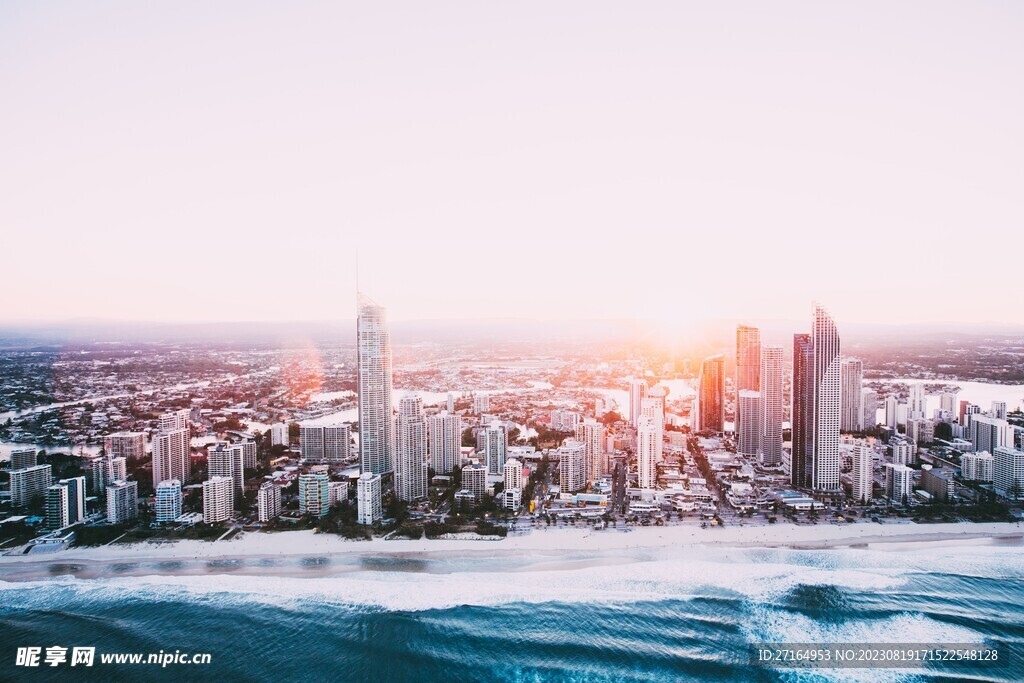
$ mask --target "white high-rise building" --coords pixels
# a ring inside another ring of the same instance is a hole
[[[893,395],[889,395],[884,399],[885,419],[885,425],[891,430],[896,430],[899,423],[899,403],[897,397]]]
[[[865,444],[856,444],[853,450],[853,463],[852,500],[860,502],[866,502],[872,499],[873,473],[873,450]]]
[[[447,397],[447,413],[455,413],[455,398],[453,392],[448,392]]]
[[[757,456],[760,450],[761,430],[760,419],[761,405],[761,392],[750,390],[740,390],[738,394],[738,405],[737,409],[744,418],[738,423],[737,440],[737,449],[739,453],[751,457]]]
[[[144,432],[118,432],[107,436],[104,443],[106,454],[115,457],[124,457],[130,461],[140,461],[144,459],[146,454],[146,441]]]
[[[341,463],[347,461],[351,455],[351,425],[346,423],[323,426],[323,458],[326,463]]]
[[[762,347],[761,353],[760,384],[761,388],[760,413],[759,417],[761,435],[760,440],[761,461],[764,466],[773,467],[781,465],[783,456],[782,446],[783,442],[782,428],[783,410],[783,350],[781,346],[767,345]]]
[[[863,365],[861,360],[854,358],[844,358],[841,363],[841,414],[840,427],[842,431],[851,432],[863,431],[864,427],[863,390]]]
[[[342,463],[351,456],[351,424],[343,423],[328,425],[321,425],[313,423],[300,424],[300,451],[304,460],[310,462]]]
[[[69,509],[68,514],[69,524],[76,524],[84,520],[86,516],[86,491],[87,485],[85,476],[80,476],[76,477],[63,479],[58,482],[61,485],[67,487],[69,491],[68,500]]]
[[[586,451],[586,476],[589,481],[599,480],[604,474],[605,465],[604,458],[604,425],[592,418],[586,418],[577,430],[577,440],[584,443]]]
[[[381,476],[368,471],[363,471],[357,483],[357,520],[359,524],[370,525],[382,518],[381,485]]]
[[[886,495],[890,500],[896,503],[901,503],[909,499],[912,493],[913,485],[912,477],[914,470],[904,465],[887,463],[884,468],[886,475],[885,477]]]
[[[474,461],[461,468],[462,490],[471,494],[474,501],[479,502],[487,491],[487,469],[485,465],[479,462]]]
[[[47,488],[46,495],[46,509],[47,527],[51,529],[61,529],[71,525],[77,524],[85,518],[85,490],[86,484],[84,475],[78,477],[64,479]]]
[[[281,507],[281,500],[280,487],[269,481],[261,485],[257,495],[258,522],[268,522],[280,515]]]
[[[331,481],[328,486],[328,503],[331,508],[348,501],[349,483],[346,481]]]
[[[841,339],[834,322],[823,307],[816,306],[812,328],[812,340],[814,355],[812,383],[814,395],[811,407],[813,414],[812,488],[817,491],[833,493],[840,490],[839,472],[840,468],[839,446],[841,403],[841,382],[840,375],[841,353]]]
[[[425,499],[428,491],[427,470],[427,444],[426,423],[424,415],[422,398],[414,396],[400,398],[398,415],[396,419],[395,493],[400,500],[413,501]]]
[[[642,401],[647,395],[648,385],[646,380],[634,378],[630,384],[630,393],[629,397],[630,405],[629,422],[631,426],[636,426],[641,413]]]
[[[924,384],[918,383],[910,385],[910,391],[907,412],[907,419],[923,419],[927,418],[927,401]]]
[[[574,432],[580,421],[581,417],[578,413],[565,409],[553,409],[550,414],[550,427],[552,430],[566,432]]]
[[[1016,500],[1024,499],[1024,452],[1008,446],[1000,446],[993,451],[993,488],[1003,496]]]
[[[507,434],[503,425],[499,421],[494,421],[484,429],[482,434],[483,446],[481,454],[485,461],[488,473],[497,475],[503,472],[507,449]]]
[[[991,405],[990,416],[994,418],[1003,420],[1007,419],[1007,403],[1004,401],[993,400]]]
[[[637,450],[636,456],[637,462],[638,486],[642,489],[654,489],[657,475],[656,468],[662,446],[662,432],[650,418],[642,416],[638,419]]]
[[[189,411],[184,409],[164,414],[159,419],[160,430],[154,434],[152,442],[152,453],[153,485],[155,489],[161,481],[176,480],[187,484],[191,479],[191,463],[190,430],[187,423]],[[117,480],[116,476],[110,480]]]
[[[202,483],[203,503],[203,521],[207,524],[219,523],[227,520],[232,516],[234,508],[234,481],[231,477],[221,476],[213,476]]]
[[[1012,446],[1013,442],[1007,438],[1008,434],[1012,435],[1012,430],[1007,420],[979,414],[971,414],[969,433],[975,451],[986,451],[994,454],[996,449],[1002,446]]]
[[[442,412],[427,418],[428,448],[431,463],[436,474],[448,475],[452,473],[459,464],[461,454],[462,422],[460,416],[449,412]]]
[[[19,508],[24,507],[37,500],[44,497],[52,482],[52,475],[51,464],[42,464],[10,471],[10,481],[11,503],[13,508]]]
[[[257,451],[257,445],[255,441],[247,439],[236,443],[233,443],[231,447],[236,450],[241,452],[241,460],[245,469],[254,469],[258,466]]]
[[[283,446],[288,447],[290,443],[289,425],[286,423],[276,423],[271,425],[271,446]]]
[[[69,526],[69,516],[68,512],[69,504],[69,492],[68,487],[57,484],[46,488],[45,499],[46,525],[48,529],[61,529]]]
[[[300,451],[303,461],[310,462],[323,462],[324,458],[324,430],[322,425],[310,423],[300,423],[299,427],[300,447]]]
[[[244,452],[242,448],[237,448],[227,442],[218,442],[208,448],[207,458],[208,478],[223,477],[233,479],[236,492],[241,492],[244,488]]]
[[[121,524],[136,518],[138,514],[138,483],[134,481],[117,480],[108,484],[106,488],[106,507],[107,519],[110,524]]]
[[[155,499],[156,522],[167,523],[172,522],[180,517],[182,513],[182,493],[181,482],[177,480],[167,480],[157,484]]]
[[[125,457],[114,457],[112,458],[108,458],[108,465],[109,481],[119,481],[127,479],[127,465]]]
[[[482,393],[473,394],[472,409],[473,414],[478,415],[484,415],[490,411],[489,395]]]
[[[584,443],[574,440],[566,440],[557,450],[559,461],[559,478],[561,491],[567,493],[573,493],[586,488],[586,449]]]
[[[390,334],[387,323],[385,309],[360,293],[358,301],[357,340],[358,369],[357,373],[360,463],[362,472],[380,474],[393,471],[392,370],[392,358]]]
[[[958,395],[959,389],[953,389],[952,391],[948,391],[940,393],[940,410],[944,413],[946,413],[954,419],[958,419],[959,411],[959,406]]]
[[[868,388],[862,388],[862,394],[863,416],[863,428],[866,430],[874,429],[877,425],[878,395],[876,391]]]
[[[656,386],[648,390],[647,395],[641,402],[641,415],[648,417],[659,427],[664,428],[665,420],[665,397],[664,388]]]
[[[168,412],[163,414],[158,418],[159,424],[159,431],[165,432],[188,428],[189,413],[189,409],[180,409]]]
[[[76,478],[63,479],[46,489],[46,511],[47,527],[51,529],[61,529],[81,522],[85,517],[85,490],[86,484],[84,475]]]
[[[12,450],[10,454],[9,467],[10,470],[26,469],[38,465],[38,451],[33,447]]]
[[[524,487],[525,483],[523,479],[523,467],[519,460],[512,458],[507,461],[505,465],[503,482],[505,489],[511,489],[515,488],[520,489]]]
[[[298,479],[299,503],[300,513],[310,515],[314,517],[322,517],[327,515],[330,507],[329,492],[329,478],[327,472],[313,472],[301,474]]]
[[[961,475],[964,480],[971,481],[975,481],[992,482],[994,474],[993,470],[994,464],[994,458],[992,454],[987,452],[977,452],[973,453],[964,453],[961,457]]]
[[[899,465],[907,465],[914,464],[916,460],[916,443],[910,439],[902,435],[891,437],[889,444],[892,450],[892,463]]]

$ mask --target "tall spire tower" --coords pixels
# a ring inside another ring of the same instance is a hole
[[[392,358],[390,334],[387,324],[385,309],[360,292],[357,295],[357,378],[360,466],[362,472],[380,474],[392,471],[394,436],[392,416]]]

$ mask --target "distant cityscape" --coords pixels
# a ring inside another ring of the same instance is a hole
[[[1018,403],[995,399],[985,406],[962,397],[957,381],[866,381],[864,361],[845,354],[840,329],[824,307],[815,306],[808,331],[792,335],[792,355],[781,345],[763,343],[759,327],[737,325],[734,354],[714,354],[692,363],[637,356],[622,359],[534,353],[469,355],[413,346],[395,363],[386,310],[360,293],[354,351],[238,349],[187,352],[106,348],[78,352],[89,364],[82,376],[114,393],[49,405],[22,405],[2,416],[8,454],[0,498],[3,553],[53,552],[76,545],[159,539],[226,538],[239,532],[311,528],[352,538],[451,538],[536,533],[563,526],[587,526],[596,530],[658,525],[798,524],[900,521],[1009,521],[1020,517],[1024,488],[1024,416]],[[4,398],[9,406],[31,394],[40,349],[6,356]],[[48,390],[77,382],[76,357],[48,359]],[[409,378],[396,392],[395,378]]]

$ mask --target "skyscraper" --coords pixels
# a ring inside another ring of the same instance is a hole
[[[841,403],[841,389],[840,368],[841,340],[834,322],[823,307],[816,306],[812,329],[813,365],[813,419],[812,423],[813,445],[813,468],[812,487],[815,491],[834,493],[840,490],[840,466],[839,447]]]
[[[395,492],[399,499],[407,501],[414,501],[427,498],[427,437],[422,398],[414,396],[400,398],[396,427]]]
[[[924,385],[920,383],[910,385],[907,419],[925,419],[927,416],[926,406],[927,402]]]
[[[138,516],[138,482],[132,481],[119,480],[108,484],[106,488],[106,504],[107,520],[112,524],[119,524],[124,523]]]
[[[993,451],[993,488],[1005,497],[1015,500],[1024,499],[1024,451],[1015,449],[1011,446],[1000,446]]]
[[[290,446],[289,426],[287,423],[276,423],[271,426],[271,446]]]
[[[760,391],[760,354],[761,350],[760,329],[753,327],[738,325],[736,331],[737,392],[745,390]]]
[[[899,419],[899,402],[896,396],[890,395],[884,399],[885,419],[885,425],[890,429],[895,431],[897,427]]]
[[[976,452],[985,452],[994,453],[995,449],[1004,446],[1013,446],[1012,433],[1012,428],[1005,419],[999,419],[975,413],[971,417],[969,428],[969,437],[973,444]]]
[[[812,487],[813,431],[813,371],[814,355],[811,334],[800,333],[794,335],[793,355],[792,406],[791,415],[792,427],[791,479],[794,486],[801,488],[808,488]]]
[[[48,529],[59,529],[81,522],[85,517],[85,476],[80,476],[75,478],[63,479],[49,487],[46,492],[46,516]]]
[[[47,489],[51,486],[52,478],[52,469],[50,464],[42,464],[10,471],[10,484],[11,504],[14,509],[27,506],[36,500],[45,496]]]
[[[327,515],[329,511],[329,476],[323,472],[301,474],[298,479],[299,505],[300,513],[307,514],[316,517],[322,517]]]
[[[762,464],[767,467],[774,467],[782,464],[783,375],[783,348],[779,346],[764,346],[761,351],[760,388],[760,447]]]
[[[706,358],[702,365],[698,385],[699,417],[697,431],[723,432],[724,428],[724,358],[720,355]]]
[[[281,505],[281,500],[280,487],[273,482],[268,481],[262,484],[258,491],[257,498],[258,521],[263,522],[268,522],[280,515]]]
[[[874,389],[862,388],[863,428],[866,430],[874,429],[877,424],[878,394]]]
[[[437,474],[449,475],[458,466],[461,455],[461,445],[462,427],[460,415],[444,411],[439,414],[427,418],[428,448],[431,464]]]
[[[959,420],[959,405],[958,396],[959,388],[956,387],[951,390],[940,393],[940,410],[946,414],[944,417],[955,420]]]
[[[648,386],[646,380],[635,378],[630,382],[629,411],[629,422],[631,426],[637,426],[637,421],[641,413],[641,408],[642,400],[646,397]]]
[[[481,435],[483,439],[482,446],[482,452],[487,468],[487,473],[497,475],[503,472],[507,449],[507,434],[503,425],[499,421],[495,421],[486,427]]]
[[[760,449],[761,432],[760,423],[760,412],[761,396],[759,392],[751,390],[741,390],[738,396],[737,411],[745,415],[745,419],[737,425],[736,435],[737,449],[739,453],[752,457],[757,456]]]
[[[381,476],[368,471],[363,471],[357,483],[357,523],[365,525],[371,525],[382,517]]]
[[[638,434],[636,459],[637,463],[638,485],[641,489],[651,489],[655,487],[658,455],[661,445],[662,433],[655,423],[649,417],[639,416],[637,428]]]
[[[592,418],[586,418],[578,429],[578,440],[583,441],[586,451],[586,478],[590,481],[599,480],[604,473],[604,464],[603,460],[604,450],[604,425]]]
[[[230,477],[214,476],[202,483],[203,503],[203,521],[208,524],[222,522],[230,518],[234,509],[234,482]]]
[[[857,358],[844,358],[841,362],[841,388],[842,394],[840,427],[842,431],[863,431],[864,427],[863,390],[863,363]]]
[[[36,448],[13,449],[10,454],[9,469],[14,470],[30,468],[38,465],[38,454]]]
[[[736,409],[735,432],[738,436],[743,431],[743,421],[747,417],[743,412],[740,397],[741,392],[746,391],[760,392],[760,357],[761,347],[760,332],[759,328],[742,325],[738,325],[736,329],[736,368],[735,403]],[[756,410],[758,414],[750,416],[750,420],[760,421],[760,405],[751,405],[748,400],[748,407]]]
[[[567,493],[573,493],[585,488],[587,483],[586,468],[586,448],[582,442],[570,439],[563,442],[562,446],[557,449],[559,460],[559,480],[561,491]]]
[[[300,424],[300,449],[303,460],[310,462],[342,463],[351,455],[351,425],[347,423],[341,423],[329,425],[322,425],[311,423]]]
[[[69,500],[69,492],[68,487],[57,484],[46,488],[45,499],[46,527],[50,529],[62,529],[70,525],[68,514]]]
[[[114,457],[124,457],[129,461],[137,461],[142,460],[145,456],[145,433],[141,432],[118,432],[107,436],[104,441],[106,453]]]
[[[167,523],[172,522],[182,515],[182,494],[181,483],[177,480],[167,480],[160,483],[156,488],[155,504],[156,514],[156,522],[161,523]]]
[[[357,377],[360,461],[361,471],[378,474],[393,471],[392,377],[392,360],[391,345],[385,309],[360,293],[358,299],[357,342]]]
[[[866,502],[872,498],[873,474],[873,453],[870,447],[862,443],[854,446],[853,453],[852,499],[859,502]]]
[[[244,489],[244,455],[242,449],[233,447],[233,445],[226,442],[219,442],[209,447],[207,456],[208,478],[225,477],[233,480],[235,491],[240,492]]]
[[[163,414],[159,419],[159,431],[153,436],[152,447],[153,452],[152,459],[153,481],[154,489],[163,481],[176,479],[184,484],[191,481],[190,431],[188,425],[188,410],[183,409]],[[115,480],[119,477],[112,476],[110,480]]]

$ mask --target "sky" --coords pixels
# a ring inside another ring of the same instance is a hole
[[[362,287],[400,320],[522,316],[543,319],[644,319],[680,326],[707,319],[809,319],[813,301],[822,302],[841,321],[872,323],[1023,323],[1019,237],[1024,224],[1024,4],[1017,2],[383,2],[7,2],[0,4],[0,321],[51,321],[78,318],[161,321],[345,320],[354,316],[357,259]]]

